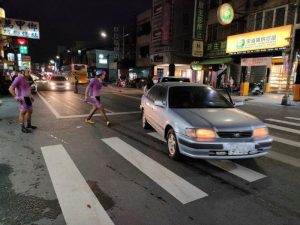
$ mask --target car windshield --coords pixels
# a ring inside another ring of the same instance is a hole
[[[169,107],[172,108],[233,108],[233,105],[223,96],[216,91],[208,87],[202,86],[178,86],[176,87],[170,87],[169,92]]]
[[[51,80],[54,81],[66,81],[66,78],[65,77],[57,76],[56,77],[52,77]]]
[[[181,78],[167,77],[163,77],[161,81],[162,82],[190,82],[189,78]]]

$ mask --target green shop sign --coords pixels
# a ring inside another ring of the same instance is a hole
[[[28,54],[28,47],[26,46],[19,46],[19,52],[22,54]]]
[[[194,39],[200,40],[204,40],[205,38],[205,26],[206,28],[205,21],[205,15],[204,2],[201,0],[195,0],[195,4],[194,21]]]
[[[220,5],[217,12],[217,16],[219,23],[223,25],[227,25],[231,23],[233,21],[234,17],[234,11],[231,5],[227,3]]]
[[[227,42],[225,41],[221,41],[223,42],[215,42],[207,44],[206,47],[205,56],[208,57],[217,56],[226,55],[226,48]]]
[[[191,62],[190,66],[192,70],[198,71],[202,70],[202,66],[199,61],[195,61]]]

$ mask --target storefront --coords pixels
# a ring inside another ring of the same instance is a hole
[[[284,91],[287,85],[288,69],[288,57],[285,53],[289,46],[289,40],[291,33],[292,26],[290,25],[258,31],[230,36],[228,35],[226,52],[240,58],[241,62],[241,95],[248,95],[253,87],[258,83],[262,83],[263,85],[264,92],[272,92],[279,93]],[[292,74],[291,81],[291,91],[294,83],[294,78]]]
[[[192,79],[193,75],[193,72],[189,64],[175,64],[175,77],[182,77],[189,78],[191,81]],[[159,64],[161,65],[156,65],[154,68],[154,76],[155,74],[158,78],[162,77],[169,76],[169,64]]]

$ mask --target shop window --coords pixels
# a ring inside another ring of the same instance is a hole
[[[264,21],[264,29],[271,28],[273,27],[273,20],[274,14],[274,10],[269,10],[271,11],[267,11],[265,12]]]
[[[256,14],[255,25],[255,30],[261,30],[262,28],[262,22],[263,16],[263,12],[260,12]]]
[[[285,15],[286,7],[284,7],[276,9],[275,25],[275,27],[279,26],[283,26],[284,24],[285,19]]]

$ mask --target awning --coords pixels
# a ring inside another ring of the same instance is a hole
[[[207,65],[222,64],[227,64],[232,62],[232,58],[230,57],[226,57],[222,58],[216,58],[206,59],[202,61],[199,62],[200,65]]]

